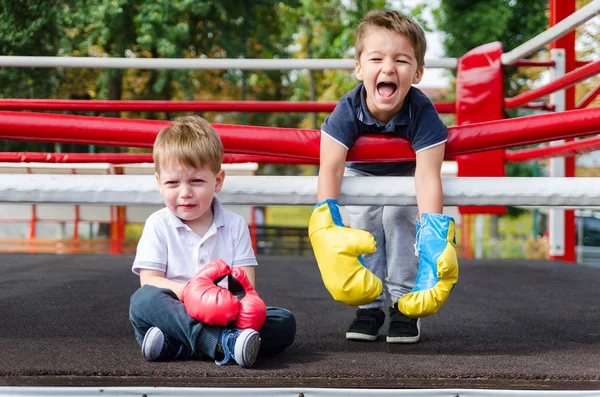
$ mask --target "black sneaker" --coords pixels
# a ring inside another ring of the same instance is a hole
[[[399,311],[396,304],[389,309],[390,314],[388,335],[386,339],[387,343],[415,343],[419,341],[420,335],[420,319],[409,318]]]
[[[383,325],[385,318],[385,314],[380,308],[373,308],[369,309],[357,309],[356,316],[346,333],[346,339],[350,340],[367,341],[375,341],[377,338],[379,329]]]
[[[150,361],[169,360],[185,359],[189,357],[190,353],[184,345],[163,333],[158,327],[152,327],[145,334],[142,345],[142,353],[145,358]]]

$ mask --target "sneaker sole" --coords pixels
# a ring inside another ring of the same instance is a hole
[[[387,336],[386,338],[386,342],[389,343],[403,343],[405,344],[416,343],[419,341],[420,337],[420,319],[418,319],[417,322],[418,335],[417,336],[407,337],[393,337]]]
[[[361,333],[351,332],[347,332],[346,335],[346,339],[348,340],[363,341],[374,341],[377,339],[378,335],[370,335]]]
[[[164,335],[162,331],[157,327],[151,327],[146,333],[143,340],[142,347],[142,353],[145,358],[150,361],[154,361],[160,355],[164,341]]]
[[[246,329],[237,337],[234,354],[238,365],[248,368],[254,364],[257,358],[261,341],[259,333],[251,329]]]

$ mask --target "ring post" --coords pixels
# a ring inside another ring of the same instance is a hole
[[[473,49],[459,59],[456,82],[456,124],[461,125],[502,119],[504,115],[504,80],[501,60],[502,48],[500,42],[494,42]],[[504,149],[498,149],[490,151],[466,155],[456,156],[459,177],[505,177],[504,160]],[[472,258],[472,253],[470,237],[470,214],[503,214],[507,211],[505,206],[488,206],[474,207],[460,206],[458,210],[462,217],[461,222],[462,245],[464,250],[461,254],[466,258]],[[476,249],[476,255],[481,252],[478,241]],[[481,225],[481,220],[479,215],[476,224]]]
[[[470,51],[466,55],[459,59],[456,83],[456,124],[459,125],[503,119],[504,115],[504,82],[501,59],[502,47],[499,42],[494,42],[476,48]],[[459,177],[505,177],[504,160],[504,149],[499,149],[475,154],[457,156],[458,172]],[[474,207],[464,207],[459,207],[460,214],[502,214],[506,213],[506,207],[494,207],[490,206]],[[479,135],[480,139],[485,137]]]
[[[549,258],[555,260],[561,260],[575,262],[575,219],[573,210],[555,209],[550,209],[548,218]],[[550,46],[552,58],[557,62],[552,70],[552,76],[553,80],[576,69],[575,38],[575,30],[552,42]],[[550,25],[554,26],[571,16],[576,10],[575,0],[550,0]],[[550,176],[575,177],[575,156],[562,158],[554,158],[549,161]],[[575,86],[555,92],[551,97],[551,102],[555,104],[555,111],[566,111],[575,109]]]

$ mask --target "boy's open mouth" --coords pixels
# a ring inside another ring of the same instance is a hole
[[[395,93],[397,89],[397,85],[393,83],[389,82],[381,82],[377,84],[377,91],[380,96],[385,97],[391,97]]]

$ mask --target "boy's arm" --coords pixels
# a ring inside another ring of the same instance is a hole
[[[317,196],[317,203],[327,199],[339,199],[341,190],[341,185],[344,172],[345,162],[348,150],[342,145],[325,134],[321,134],[320,151],[320,165],[318,177]]]
[[[441,144],[422,151],[416,153],[415,189],[419,213],[419,219],[422,213],[437,213],[441,214],[443,211],[443,195],[441,177],[441,168],[445,151],[445,144]]]
[[[142,286],[147,285],[152,285],[159,288],[164,288],[171,289],[177,296],[181,300],[182,293],[185,286],[185,284],[170,280],[165,277],[165,273],[161,271],[156,270],[140,269],[140,282]]]
[[[442,214],[443,208],[443,197],[441,181],[441,166],[443,161],[445,145],[442,144],[417,153],[417,166],[415,174],[415,181],[416,193],[419,210],[419,219],[416,223],[417,232],[415,244],[415,252],[419,257],[419,263],[418,272],[414,288],[408,293],[402,296],[398,303],[398,309],[404,314],[410,317],[423,317],[436,313],[443,306],[458,278],[458,264],[455,244],[454,219]]]
[[[239,268],[243,270],[244,270],[248,279],[254,288],[256,288],[255,279],[255,266],[243,266]]]
[[[375,252],[375,241],[372,235],[365,231],[347,228],[343,225],[338,204],[343,176],[347,150],[343,145],[326,135],[321,133],[320,164],[317,192],[317,203],[309,221],[309,236],[324,284],[335,300],[354,306],[369,303],[379,296],[382,290],[382,282],[363,265],[361,255]]]

